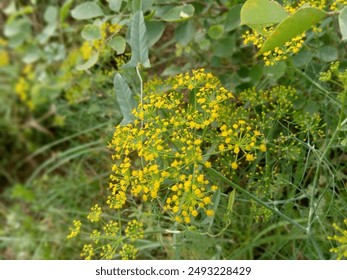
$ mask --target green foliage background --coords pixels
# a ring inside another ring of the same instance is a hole
[[[237,192],[232,213],[231,223],[222,235],[217,237],[202,235],[188,230],[176,237],[177,249],[170,248],[171,234],[159,234],[143,243],[139,258],[147,259],[183,258],[192,259],[329,259],[337,257],[328,250],[337,245],[326,237],[335,234],[333,223],[341,224],[346,215],[347,196],[346,191],[347,170],[346,161],[346,113],[343,102],[347,89],[346,68],[346,44],[340,39],[347,37],[343,29],[339,30],[337,16],[333,15],[317,21],[320,31],[307,30],[304,48],[287,60],[265,67],[254,46],[243,44],[242,34],[250,28],[240,24],[240,12],[245,1],[229,0],[209,1],[176,1],[156,0],[142,1],[91,1],[101,9],[89,9],[87,15],[79,5],[87,1],[70,0],[30,1],[9,0],[0,2],[0,184],[0,259],[79,259],[84,240],[66,240],[72,220],[86,217],[91,206],[102,201],[106,193],[111,163],[111,152],[105,147],[112,137],[114,126],[122,121],[124,113],[129,111],[115,95],[113,80],[116,73],[120,73],[138,102],[140,82],[134,68],[139,61],[143,66],[141,74],[145,82],[157,77],[166,78],[198,68],[203,68],[217,76],[225,87],[246,104],[246,109],[256,114],[261,110],[262,101],[247,100],[251,97],[256,99],[274,86],[289,86],[296,89],[297,94],[289,120],[277,116],[276,124],[279,128],[268,140],[274,143],[283,136],[280,155],[273,155],[283,168],[275,176],[253,173],[249,184],[242,185],[247,172],[241,169],[238,183],[259,198],[276,201],[271,205],[304,226],[313,208],[315,217],[310,233],[298,229],[275,214],[269,216],[248,197]],[[100,27],[105,20],[122,26],[114,38],[102,39],[102,47],[94,47],[89,58],[84,58],[83,42],[101,38],[94,26]],[[138,29],[131,25],[135,17],[141,27],[139,9],[143,11],[148,45],[140,45],[137,50],[131,36],[137,30],[142,36],[143,26]],[[264,184],[264,177],[269,179],[269,193],[262,196],[260,185]],[[339,69],[330,69],[330,63],[339,61]],[[316,115],[320,117],[315,124],[308,116]],[[278,135],[282,126],[288,135]],[[320,80],[320,72],[325,72],[326,79]],[[150,62],[145,61],[148,53]]]

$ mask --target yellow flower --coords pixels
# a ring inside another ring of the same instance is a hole
[[[214,211],[210,209],[208,210],[206,210],[206,214],[209,218],[210,217],[214,216]]]
[[[8,52],[4,51],[5,50],[0,50],[0,67],[7,66],[9,63],[9,56]]]
[[[246,160],[250,162],[255,160],[257,158],[252,154],[246,154]]]
[[[81,257],[85,257],[85,260],[92,260],[90,259],[94,256],[94,252],[93,245],[91,244],[85,244],[82,251],[81,256]]]
[[[330,240],[333,240],[339,243],[339,246],[336,247],[331,249],[330,251],[337,254],[337,259],[347,258],[347,230],[345,229],[343,229],[336,224],[333,224],[334,229],[340,233],[340,235],[328,236],[329,241]],[[344,223],[347,227],[347,219],[346,220],[345,218]]]
[[[70,233],[67,237],[67,239],[70,239],[76,237],[80,232],[81,227],[82,225],[81,221],[77,220],[74,220],[73,223],[73,227],[70,227]]]
[[[266,149],[266,145],[265,144],[261,144],[259,147],[260,151],[264,152],[268,149]]]
[[[238,170],[238,164],[236,162],[232,162],[231,165],[232,169],[236,170],[237,168]]]
[[[236,145],[234,149],[234,153],[237,154],[240,152],[240,148]]]
[[[143,223],[139,222],[135,220],[131,220],[133,221],[129,222],[125,230],[126,236],[132,240],[130,241],[134,241],[137,239],[143,238],[144,236]]]
[[[15,92],[18,96],[20,100],[25,102],[26,101],[29,99],[29,95],[28,97],[30,86],[26,79],[25,79],[22,77],[20,77],[18,81],[15,85]]]
[[[92,47],[88,41],[84,41],[80,49],[80,51],[84,60],[88,60],[91,56],[93,48]]]
[[[102,213],[101,207],[97,204],[91,208],[91,211],[87,217],[87,219],[91,221],[92,222],[98,222],[100,218],[100,216]]]
[[[122,258],[122,260],[134,260],[138,251],[133,245],[129,244],[124,244],[126,245],[123,245],[122,249],[119,253]]]

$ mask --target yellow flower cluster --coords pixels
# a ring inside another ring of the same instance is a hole
[[[258,48],[259,49],[263,46],[264,40],[265,42],[266,37],[262,35],[255,30],[249,31],[248,29],[242,36],[245,45],[252,44]],[[263,31],[268,31],[266,30],[265,30]]]
[[[84,41],[80,49],[80,50],[82,57],[84,60],[88,60],[91,56],[92,54],[93,48],[90,42],[88,41]]]
[[[19,77],[15,86],[14,90],[20,100],[27,105],[30,110],[33,110],[35,106],[33,99],[31,95],[31,84],[34,79],[33,67],[30,63],[24,67],[22,71],[22,75]]]
[[[143,223],[137,221],[137,220],[133,220],[129,222],[125,230],[125,233],[127,237],[131,239],[131,241],[135,241],[137,239],[143,238],[144,236]]]
[[[236,169],[241,165],[246,165],[255,160],[257,150],[263,151],[267,148],[261,142],[262,134],[244,120],[240,120],[235,109],[236,105],[233,94],[224,88],[216,77],[209,73],[205,73],[203,68],[190,73],[178,75],[165,81],[155,80],[145,86],[145,94],[144,102],[133,111],[135,121],[125,126],[117,126],[112,140],[108,147],[114,151],[113,158],[114,162],[109,185],[111,192],[107,199],[109,206],[114,209],[124,208],[131,195],[138,201],[157,201],[164,211],[170,214],[174,221],[187,224],[192,223],[195,219],[214,215],[213,206],[213,199],[214,193],[218,188],[204,171],[210,167],[222,170]],[[232,157],[232,161],[218,159]],[[223,153],[223,157],[217,156]]]
[[[266,66],[274,65],[277,61],[284,60],[288,59],[288,55],[290,55],[298,53],[302,47],[304,42],[303,37],[304,39],[305,35],[304,33],[291,39],[291,41],[286,42],[283,46],[279,47],[277,47],[273,50],[265,53],[263,54],[263,58]]]
[[[257,108],[257,112],[254,112],[254,117],[257,118],[257,123],[262,130],[271,129],[278,120],[283,118],[287,114],[291,112],[293,107],[293,101],[297,99],[298,97],[296,90],[294,88],[283,86],[277,86],[273,88],[268,90],[264,90],[248,89],[241,93],[239,98],[244,102],[248,104],[248,108],[255,111],[255,108]],[[262,151],[265,151],[266,147],[261,146],[259,149]]]
[[[93,230],[93,231],[90,235],[90,239],[96,244],[98,244],[101,234],[98,230]]]
[[[104,246],[102,246],[101,250],[103,251],[100,254],[100,256],[104,259],[109,260],[113,259],[113,255],[114,256],[116,252],[116,248],[114,248],[114,247],[110,245],[112,244],[108,244]]]
[[[338,61],[331,63],[329,69],[325,72],[320,72],[319,80],[325,82],[330,82],[334,74],[335,75],[338,77],[342,74],[339,71],[340,62]]]
[[[342,235],[338,235],[330,236],[328,238],[329,240],[333,240],[339,243],[341,244],[337,247],[331,249],[330,251],[337,254],[337,259],[347,258],[347,230],[345,229],[343,229],[336,224],[332,224],[336,231],[337,231]],[[345,218],[344,223],[347,227],[347,219],[346,220]]]
[[[112,237],[116,236],[119,231],[120,228],[118,223],[115,221],[112,220],[108,222],[103,228],[104,231],[106,236],[108,236]]]
[[[138,251],[132,244],[125,244],[122,248],[122,249],[119,253],[122,258],[122,260],[134,260]]]
[[[101,207],[97,204],[91,208],[91,211],[87,217],[88,220],[92,222],[98,222],[100,220],[100,216],[102,213]]]
[[[4,47],[7,45],[7,41],[4,39],[0,37],[0,67],[3,67],[8,65],[10,60],[9,52],[4,49],[1,48]]]
[[[347,0],[335,0],[331,1],[323,0],[306,0],[294,1],[290,1],[286,0],[288,1],[284,1],[284,8],[291,14],[295,12],[301,7],[308,4],[309,5],[316,8],[323,9],[327,9],[333,11],[339,10],[341,8],[346,5],[347,5]]]
[[[127,225],[122,231],[122,225],[121,221],[110,220],[106,222],[100,216],[102,212],[101,207],[97,204],[91,208],[91,211],[87,217],[89,221],[93,223],[97,222],[101,222],[102,225],[100,230],[94,228],[89,235],[90,242],[84,245],[82,249],[81,255],[84,259],[89,260],[98,255],[104,259],[113,259],[118,250],[123,260],[124,259],[134,259],[138,250],[134,248],[134,243],[136,240],[144,238],[144,234],[143,223],[134,219],[127,223]],[[82,225],[81,221],[77,220],[74,220],[67,239],[75,238],[80,233]],[[94,248],[93,244],[99,244]],[[122,246],[121,250],[118,249]]]
[[[332,1],[332,2],[330,6],[330,10],[335,11],[340,9],[347,5],[347,0],[336,0]]]
[[[102,50],[105,46],[106,43],[110,38],[111,37],[116,34],[121,30],[122,26],[118,24],[112,24],[107,22],[103,22],[99,28],[101,36],[100,35],[101,38],[96,40],[88,41],[84,41],[81,47],[80,46],[80,51],[84,60],[88,60],[94,51],[98,51]]]
[[[276,62],[287,59],[289,55],[295,54],[299,52],[303,45],[304,41],[305,34],[304,33],[300,35],[293,38],[280,47],[276,47],[274,50],[263,53],[263,59],[266,66],[270,66],[275,64]],[[247,31],[241,36],[244,40],[244,44],[246,45],[251,43],[259,49],[262,47],[268,35],[263,35],[254,30],[255,31]],[[264,34],[270,34],[273,28],[267,29],[269,30],[264,30]]]
[[[284,1],[284,9],[288,11],[291,14],[295,13],[298,9],[304,5],[309,5],[316,8],[322,9],[326,8],[327,4],[327,1],[325,0],[306,0],[294,1],[290,1],[286,0],[288,1]]]
[[[79,233],[82,225],[81,221],[77,220],[74,220],[73,223],[73,227],[70,227],[70,234],[66,237],[69,239],[76,237]]]
[[[0,67],[7,66],[9,63],[9,55],[7,51],[5,50],[0,50]]]

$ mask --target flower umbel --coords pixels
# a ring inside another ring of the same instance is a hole
[[[91,208],[91,211],[87,217],[87,219],[91,221],[92,222],[98,222],[100,218],[100,216],[102,213],[101,207],[97,204]]]
[[[329,236],[328,238],[329,240],[333,240],[340,244],[336,247],[331,249],[330,251],[337,254],[337,259],[347,258],[347,229],[344,229],[340,227],[336,224],[333,224],[333,228],[334,227],[336,231],[340,233],[340,235]],[[345,219],[344,222],[345,226],[347,226],[347,219]]]
[[[77,220],[74,220],[73,223],[73,227],[70,227],[70,234],[66,237],[69,239],[76,237],[80,232],[80,231],[82,225],[81,221]]]
[[[143,238],[144,236],[143,223],[134,220],[130,222],[129,222],[125,230],[125,233],[127,237],[131,239],[131,241],[135,241],[137,239]]]
[[[138,251],[133,245],[129,244],[125,244],[122,249],[119,253],[122,258],[122,260],[131,260],[136,258],[136,255]]]
[[[222,86],[217,78],[203,69],[199,69],[185,74],[178,75],[165,81],[155,80],[145,85],[145,95],[143,104],[134,110],[135,121],[124,126],[117,125],[112,141],[109,146],[114,152],[113,158],[114,162],[109,185],[111,192],[106,201],[112,209],[123,209],[129,200],[135,199],[142,203],[158,201],[163,210],[171,216],[174,221],[184,224],[190,224],[205,217],[214,215],[213,206],[214,193],[218,189],[204,171],[209,168],[216,168],[220,171],[229,172],[254,161],[259,150],[264,150],[264,145],[261,140],[263,136],[252,122],[239,118],[233,94]],[[165,202],[161,202],[161,197],[165,197]],[[230,161],[235,163],[230,167]]]

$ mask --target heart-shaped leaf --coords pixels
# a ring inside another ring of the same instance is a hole
[[[102,10],[99,6],[99,5],[94,2],[92,2],[88,1],[88,2],[83,3],[75,7],[71,12],[72,17],[78,20],[90,19],[104,15],[103,11]]]
[[[339,18],[339,27],[342,35],[342,39],[343,41],[347,40],[347,6],[340,11]]]
[[[289,15],[279,3],[275,1],[263,0],[248,0],[243,6],[241,10],[241,25],[256,26],[263,28],[280,22],[285,19]]]
[[[301,34],[316,24],[327,16],[327,13],[320,9],[311,7],[305,7],[300,9],[299,9],[293,14],[283,20],[275,29],[269,36],[258,53],[258,55],[265,53],[285,44],[293,38]]]

